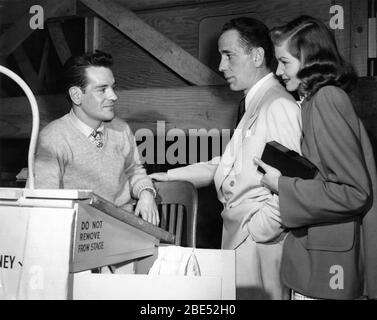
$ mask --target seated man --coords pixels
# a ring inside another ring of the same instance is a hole
[[[140,161],[138,151],[134,137],[128,125],[122,120],[115,117],[114,106],[117,96],[114,91],[115,81],[111,70],[112,58],[109,54],[97,51],[93,54],[86,54],[68,59],[64,66],[65,89],[72,106],[71,112],[50,123],[40,132],[35,163],[35,188],[64,189],[90,189],[98,195],[120,207],[126,209],[131,197],[139,199],[136,207],[135,214],[155,225],[159,224],[158,210],[154,198],[156,193],[152,183]]]

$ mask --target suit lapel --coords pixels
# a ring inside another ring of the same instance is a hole
[[[249,102],[248,107],[243,118],[240,122],[240,128],[242,128],[243,134],[244,138],[246,130],[250,129],[253,125],[257,119],[261,108],[263,104],[262,100],[265,96],[270,88],[279,83],[274,77],[270,77],[272,78],[266,80],[266,81],[255,94],[252,100]]]
[[[256,121],[263,103],[262,99],[267,93],[269,89],[279,82],[273,77],[265,82],[259,89],[255,94],[249,103],[244,115],[237,127],[222,156],[221,161],[215,174],[214,178],[217,192],[218,192],[224,181],[227,177],[232,169],[237,156],[241,150],[243,141],[248,132],[252,127]]]

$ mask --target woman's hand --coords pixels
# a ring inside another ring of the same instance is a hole
[[[168,172],[155,172],[157,173],[153,173],[149,175],[150,178],[157,181],[169,181],[169,179],[167,173]]]
[[[262,185],[268,188],[273,192],[277,194],[278,194],[278,184],[279,178],[282,174],[279,170],[269,165],[268,165],[258,158],[256,157],[255,156],[253,160],[256,165],[258,165],[263,168],[266,173],[264,175],[261,180]]]

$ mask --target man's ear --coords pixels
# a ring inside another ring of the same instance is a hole
[[[264,63],[264,55],[265,57],[264,49],[262,47],[258,47],[253,49],[253,61],[256,67],[259,67],[263,65]]]
[[[81,105],[82,97],[83,92],[82,92],[81,88],[77,86],[74,86],[69,88],[69,95],[72,101],[75,105]]]

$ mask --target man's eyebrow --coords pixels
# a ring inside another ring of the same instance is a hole
[[[96,85],[95,88],[103,88],[107,87],[107,85]]]
[[[220,53],[229,54],[229,53],[233,53],[234,52],[228,49],[223,49],[225,50],[220,50]]]
[[[113,83],[112,85],[105,84],[101,85],[97,85],[93,88],[98,89],[102,89],[110,86],[112,87],[116,87],[117,85],[117,83]]]

